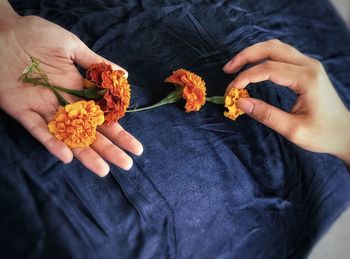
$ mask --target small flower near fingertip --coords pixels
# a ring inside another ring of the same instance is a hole
[[[224,106],[228,110],[224,112],[224,116],[230,119],[236,121],[237,117],[245,113],[242,110],[237,107],[237,103],[240,98],[248,98],[249,94],[247,90],[245,89],[238,89],[233,87],[225,94],[224,99]]]
[[[179,69],[175,71],[171,75],[164,80],[164,82],[169,83],[175,84],[176,88],[175,90],[171,92],[164,98],[160,101],[150,106],[135,109],[131,110],[127,110],[127,112],[134,112],[152,109],[164,105],[174,103],[181,99],[181,97],[186,100],[185,108],[186,112],[192,112],[199,111],[206,101],[206,90],[205,81],[199,76],[191,72],[184,69]]]

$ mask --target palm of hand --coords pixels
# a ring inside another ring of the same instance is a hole
[[[1,48],[0,53],[5,64],[11,65],[0,71],[0,76],[6,84],[0,82],[0,107],[17,120],[54,155],[67,163],[72,160],[73,155],[87,167],[97,174],[102,176],[108,173],[109,169],[105,159],[124,169],[129,169],[132,164],[132,160],[122,149],[138,154],[142,154],[142,145],[116,122],[108,127],[104,126],[100,127],[97,139],[90,148],[70,150],[63,142],[58,141],[48,132],[47,124],[53,117],[59,106],[57,98],[51,90],[42,87],[21,83],[18,78],[30,61],[29,57],[33,56],[41,61],[41,66],[48,76],[51,83],[67,88],[78,90],[82,88],[82,77],[73,62],[79,63],[83,68],[87,68],[91,63],[104,62],[109,62],[91,51],[73,34],[56,25],[37,17],[21,17],[11,29],[0,34],[0,44],[6,45]],[[62,94],[69,101],[74,101],[73,97]]]

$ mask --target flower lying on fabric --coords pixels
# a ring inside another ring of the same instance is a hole
[[[205,81],[199,76],[191,72],[184,69],[179,69],[174,71],[172,75],[165,79],[165,82],[170,83],[175,83],[178,87],[182,88],[183,94],[183,98],[187,101],[185,106],[186,112],[199,111],[201,107],[205,104],[206,98],[206,92]]]
[[[97,126],[102,125],[104,121],[104,114],[98,105],[96,105],[94,101],[79,101],[59,108],[54,118],[48,125],[49,131],[54,135],[56,139],[63,141],[68,147],[73,148],[84,148],[89,146],[93,143],[96,138],[96,130]]]
[[[105,120],[107,125],[112,122],[116,122],[125,115],[125,113],[130,104],[130,85],[125,75],[124,71],[120,70],[112,70],[111,66],[104,63],[100,63],[91,65],[87,72],[86,78],[95,84],[100,88],[106,89],[106,93],[98,102],[105,115]],[[88,86],[85,84],[86,87],[90,87],[94,85],[92,83]]]
[[[186,112],[199,111],[201,107],[205,104],[206,100],[206,90],[205,81],[199,76],[191,72],[184,69],[179,69],[175,71],[174,70],[173,74],[165,79],[165,82],[172,83],[176,85],[176,90],[168,94],[165,98],[158,102],[150,106],[135,109],[131,110],[127,110],[127,112],[134,112],[146,110],[155,108],[164,105],[173,103],[177,101],[183,97],[186,101],[185,108]]]
[[[224,112],[224,116],[232,120],[236,120],[238,116],[239,116],[245,113],[244,112],[236,106],[237,102],[240,98],[245,98],[249,97],[249,92],[245,89],[238,89],[233,87],[225,94],[224,99],[224,104],[227,111]]]

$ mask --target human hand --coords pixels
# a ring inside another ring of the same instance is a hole
[[[108,161],[123,169],[128,170],[132,165],[132,158],[122,150],[129,151],[137,155],[141,154],[143,150],[142,144],[135,138],[127,132],[117,123],[107,126],[102,126],[98,128],[97,138],[91,147],[70,149],[62,142],[57,140],[49,133],[47,123],[52,120],[59,106],[58,100],[50,89],[23,83],[18,80],[25,67],[30,64],[30,56],[38,58],[41,62],[41,66],[50,79],[51,83],[67,88],[78,90],[82,88],[82,77],[76,67],[75,63],[86,69],[93,63],[105,62],[111,64],[113,68],[125,70],[96,54],[91,50],[73,34],[54,24],[38,17],[33,16],[21,17],[13,12],[6,12],[7,17],[6,22],[0,24],[0,55],[3,66],[0,72],[0,108],[18,121],[55,156],[65,163],[71,162],[74,156],[86,167],[100,176],[105,176],[109,171]],[[68,101],[76,100],[70,96],[63,94]],[[0,9],[0,13],[5,10]]]
[[[226,73],[236,73],[246,64],[258,64],[253,67],[242,72],[230,83],[228,87],[244,88],[249,84],[269,80],[277,84],[288,87],[298,94],[297,100],[290,113],[285,112],[262,101],[254,98],[243,98],[238,101],[237,106],[253,118],[266,125],[296,144],[310,151],[329,153],[339,157],[350,166],[350,113],[340,99],[320,62],[304,55],[294,48],[277,40],[272,40],[265,42],[259,43],[245,49],[237,55],[229,62],[223,68]]]

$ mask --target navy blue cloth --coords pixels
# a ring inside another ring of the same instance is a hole
[[[247,116],[243,116],[234,122],[223,117],[223,107],[208,103],[200,112],[185,114],[182,102],[155,109],[126,115],[120,123],[144,144],[144,155],[134,158],[134,165],[129,173],[112,166],[110,174],[102,179],[91,173],[76,160],[69,165],[64,165],[55,158],[15,121],[2,112],[0,116],[0,250],[2,258],[246,258],[305,258],[315,243],[350,203],[350,175],[343,162],[327,154],[316,154],[303,150]],[[100,1],[43,0],[39,1],[14,0],[10,2],[21,15],[38,15],[62,26],[76,34],[93,50],[127,69],[132,86],[132,104],[142,106],[152,104],[174,89],[162,82],[174,69],[185,68],[200,74],[207,83],[209,95],[222,95],[227,85],[236,75],[224,75],[221,68],[232,57],[247,46],[273,38],[277,38],[322,61],[337,91],[350,109],[350,34],[329,2],[324,0],[151,1]],[[288,111],[297,97],[285,88],[266,82],[249,86],[250,94]]]

